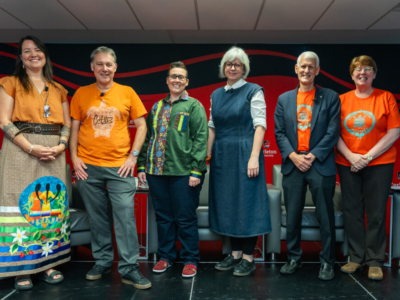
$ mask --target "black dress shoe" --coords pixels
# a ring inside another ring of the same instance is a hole
[[[298,269],[302,267],[302,264],[301,260],[296,261],[292,259],[291,259],[280,269],[280,273],[288,275],[288,274],[292,274]]]
[[[233,275],[238,276],[246,276],[256,269],[256,267],[254,261],[250,262],[248,260],[244,259],[243,258],[240,262],[234,269]]]
[[[319,279],[324,280],[332,280],[334,277],[334,273],[333,266],[327,263],[322,263],[320,268],[319,275]]]
[[[243,258],[235,259],[230,253],[223,261],[218,263],[215,265],[215,269],[223,271],[229,270],[235,268],[235,266],[237,266],[242,259]]]

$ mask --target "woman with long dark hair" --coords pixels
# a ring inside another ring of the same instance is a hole
[[[55,271],[53,267],[70,260],[68,195],[66,189],[66,170],[65,151],[68,146],[71,122],[69,115],[69,107],[66,90],[53,80],[52,67],[48,52],[44,44],[36,37],[28,36],[21,39],[19,44],[17,66],[14,75],[0,79],[0,128],[5,132],[0,158],[0,225],[3,233],[0,237],[1,250],[0,263],[0,277],[16,276],[15,287],[18,291],[32,288],[31,274],[37,274],[36,278],[51,283],[61,282],[64,278],[60,271]]]

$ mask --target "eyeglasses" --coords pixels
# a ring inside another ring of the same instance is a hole
[[[230,63],[232,62],[227,62],[226,64],[226,68],[231,69],[233,67],[236,69],[240,69],[242,66],[242,64],[234,63],[236,64]]]
[[[359,68],[361,67],[357,68],[356,67],[355,71],[360,72],[363,70],[366,72],[371,72],[373,69],[373,67],[369,67]]]
[[[173,75],[169,75],[168,77],[173,80],[180,79],[178,80],[182,81],[186,79],[187,79],[187,77],[182,75],[181,75],[171,74]]]

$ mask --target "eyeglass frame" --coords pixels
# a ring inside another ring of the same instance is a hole
[[[226,62],[225,64],[225,68],[231,69],[233,66],[235,70],[239,70],[239,69],[243,68],[243,64],[234,64],[231,62]],[[238,66],[240,67],[237,67]]]
[[[180,81],[184,81],[186,79],[190,79],[186,76],[173,74],[169,74],[171,75],[166,76],[172,80],[179,79]],[[174,76],[175,76],[175,78],[171,77]]]
[[[368,67],[359,68],[361,67],[356,68],[355,67],[353,73],[354,71],[358,72],[362,72],[364,70],[366,72],[372,72],[374,68],[370,66],[366,66]]]

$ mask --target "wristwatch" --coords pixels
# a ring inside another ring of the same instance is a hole
[[[372,161],[373,157],[371,155],[367,155],[367,157],[368,161]]]
[[[139,153],[137,150],[135,150],[131,153],[134,157],[138,157]]]

